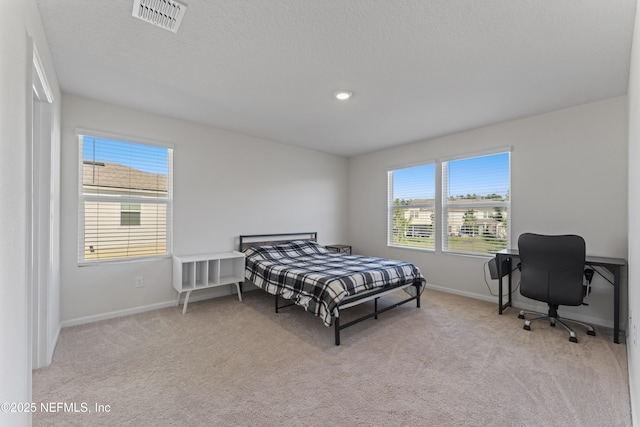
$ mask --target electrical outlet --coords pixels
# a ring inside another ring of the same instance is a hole
[[[138,288],[144,287],[144,277],[142,276],[137,276],[135,279],[135,287]]]

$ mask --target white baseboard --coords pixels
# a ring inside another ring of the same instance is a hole
[[[480,294],[443,287],[427,283],[425,286],[426,288],[435,290],[447,293],[458,295],[481,300],[498,304],[498,298],[496,297]]]
[[[176,300],[141,306],[94,315],[67,320],[61,323],[61,328],[95,322],[164,308],[170,307],[176,305]],[[498,304],[498,299],[497,297],[449,288],[426,283],[425,288],[493,303]],[[225,296],[232,295],[232,292],[226,287],[219,287],[190,297],[190,302],[195,302]],[[613,321],[611,320],[576,314],[572,314],[571,317],[581,321],[610,328],[613,328]],[[542,312],[546,312],[546,305],[519,301],[518,305],[520,309]],[[259,288],[245,282],[243,293],[257,289]],[[49,351],[53,354],[55,343]],[[180,303],[184,300],[184,296],[181,296]],[[59,330],[56,337],[56,343],[60,332]],[[621,323],[621,330],[625,326]]]
[[[154,310],[175,306],[175,300],[165,302],[136,307],[88,316],[71,319],[62,322],[61,326],[62,328],[100,321],[144,312]]]
[[[426,288],[480,300],[495,303],[497,309],[498,301],[498,297],[491,296],[453,289],[429,284],[425,284]],[[613,328],[613,319],[601,319],[603,318],[589,316],[577,313],[571,313],[570,318],[580,321],[609,328]],[[547,305],[543,303],[530,302],[526,301],[518,301],[518,309],[547,313]],[[621,320],[620,329],[624,331],[625,324]]]
[[[636,370],[640,368],[633,363],[634,358],[632,352],[632,345],[627,345],[627,359],[629,363],[628,367],[629,371],[629,386],[631,407],[632,419],[632,423],[633,427],[640,427],[640,415],[638,415],[640,410],[640,395],[638,395],[639,390],[638,389],[640,378]],[[629,343],[629,334],[626,334],[626,342]]]
[[[61,328],[96,322],[109,319],[155,310],[176,306],[177,299],[173,299],[168,301],[109,312],[66,320],[61,323]],[[203,290],[198,295],[192,294],[189,299],[189,303],[235,294],[231,292],[229,287],[225,286]],[[256,286],[245,284],[243,290],[243,294],[250,291],[257,289]],[[185,293],[180,297],[180,304],[183,304]]]

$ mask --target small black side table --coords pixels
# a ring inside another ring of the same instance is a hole
[[[326,245],[325,248],[331,252],[346,254],[351,254],[353,248],[349,245],[337,244],[333,244],[335,245]]]

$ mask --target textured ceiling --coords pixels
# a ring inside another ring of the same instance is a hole
[[[69,93],[339,155],[350,156],[619,95],[626,94],[636,0],[184,0],[189,7],[177,35],[131,17],[133,0],[37,0],[62,90]],[[355,97],[344,103],[331,96],[338,88],[353,91]]]

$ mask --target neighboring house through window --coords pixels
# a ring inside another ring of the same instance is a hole
[[[120,138],[79,130],[79,244],[78,263],[89,263],[168,255],[171,249],[172,177],[172,148],[146,143],[124,141]]]

